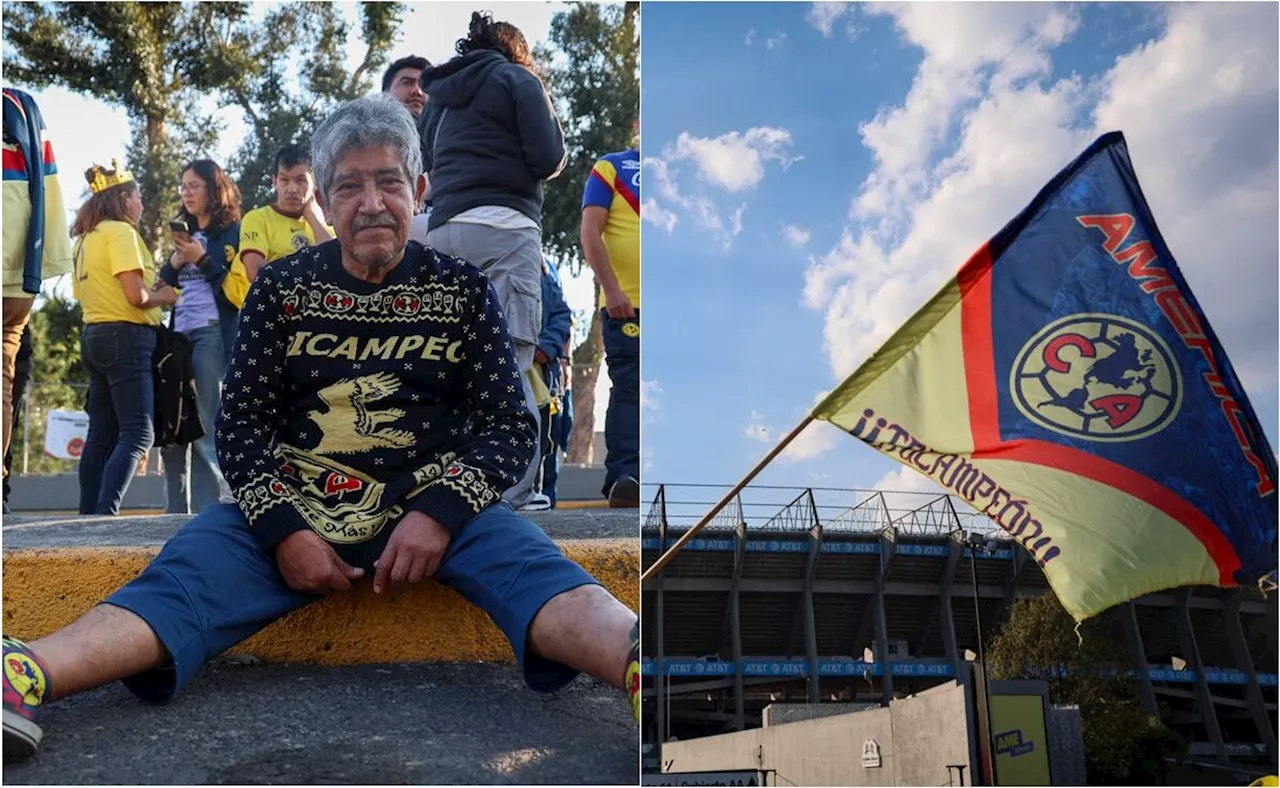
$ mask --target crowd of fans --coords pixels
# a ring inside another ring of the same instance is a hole
[[[186,164],[176,185],[181,206],[168,225],[169,255],[158,271],[137,226],[144,209],[137,180],[116,162],[85,171],[90,193],[68,233],[50,144],[34,100],[20,90],[5,90],[4,429],[6,505],[14,403],[27,376],[22,342],[40,281],[68,273],[83,314],[81,356],[90,381],[85,403],[90,425],[79,464],[81,514],[116,514],[143,458],[154,445],[162,450],[168,513],[196,512],[234,500],[218,461],[214,426],[246,296],[263,266],[336,237],[318,201],[311,152],[295,144],[284,144],[274,156],[273,203],[242,212],[240,188],[216,162],[204,158]],[[426,186],[412,221],[411,239],[482,268],[492,284],[515,347],[527,408],[537,423],[542,449],[503,498],[519,510],[554,507],[558,473],[572,427],[570,311],[556,269],[541,251],[543,182],[558,176],[566,161],[565,139],[551,99],[534,70],[529,47],[518,28],[476,13],[455,57],[437,67],[417,55],[398,59],[387,68],[380,87],[411,113],[419,133]],[[601,494],[614,506],[639,506],[639,157],[632,149],[603,156],[590,174],[583,198],[582,250],[599,284],[607,363],[612,386],[606,422],[606,482]]]
[[[567,155],[561,127],[517,29],[476,13],[453,61],[416,70],[425,99],[415,123],[416,92],[356,98],[336,107],[314,130],[309,153],[284,147],[275,162],[273,203],[241,216],[239,189],[213,161],[191,161],[181,172],[181,207],[169,224],[173,249],[157,273],[137,227],[144,207],[136,178],[116,163],[86,172],[91,194],[73,222],[73,290],[83,310],[82,355],[89,376],[89,431],[80,463],[80,511],[115,515],[142,455],[155,443],[164,447],[171,509],[198,508],[140,573],[68,625],[53,631],[6,631],[3,641],[3,726],[6,763],[34,756],[45,736],[38,719],[47,703],[116,681],[149,703],[165,702],[194,680],[204,664],[292,612],[371,579],[368,604],[430,577],[485,612],[505,637],[527,688],[554,693],[583,672],[619,690],[640,719],[639,617],[519,510],[548,507],[542,447],[554,437],[555,394],[569,331],[541,245],[542,182],[562,170]],[[606,252],[586,252],[594,270],[625,258],[610,246],[614,210],[635,206],[622,176],[607,182],[611,158],[604,158],[583,198]],[[638,339],[633,303],[615,295],[628,276],[621,272],[605,288],[605,308],[622,338]],[[613,505],[638,505],[638,482],[624,472],[611,442],[608,496]],[[410,239],[410,230],[430,199],[425,245]],[[398,61],[385,82],[404,87],[403,62]],[[422,630],[448,628],[448,622],[422,621]],[[38,291],[42,270],[21,285]],[[628,366],[609,362],[616,383]],[[626,352],[614,337],[610,356]]]

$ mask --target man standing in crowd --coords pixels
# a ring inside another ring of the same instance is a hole
[[[347,102],[323,123],[312,138],[319,196],[334,222],[339,243],[309,248],[262,268],[245,304],[217,428],[218,455],[239,504],[211,505],[182,528],[140,575],[71,625],[29,644],[6,637],[3,642],[5,759],[33,754],[42,734],[34,719],[42,703],[120,679],[140,698],[166,701],[192,679],[203,663],[287,614],[370,574],[375,595],[431,576],[487,612],[508,638],[529,687],[546,693],[564,686],[581,671],[630,692],[634,714],[639,704],[638,619],[563,553],[539,527],[515,514],[501,497],[536,454],[534,421],[525,408],[513,346],[488,278],[477,269],[406,239],[416,197],[424,189],[417,134],[410,113],[388,96],[380,95]]]
[[[566,157],[563,133],[548,95],[533,69],[532,55],[521,31],[506,22],[495,22],[489,14],[473,13],[467,37],[456,42],[457,57],[423,72],[422,82],[429,98],[419,123],[423,160],[429,179],[431,206],[426,245],[482,268],[492,281],[515,345],[515,354],[522,376],[532,367],[540,330],[542,261],[541,226],[543,196],[541,182],[559,175]],[[521,477],[503,496],[517,508],[542,500],[533,490],[540,463],[533,458]],[[537,418],[537,399],[526,375],[526,405]]]
[[[382,91],[389,94],[407,108],[415,119],[419,118],[428,97],[422,90],[420,84],[421,72],[432,64],[425,58],[411,55],[392,62],[385,72],[382,79]]]
[[[10,448],[14,410],[13,389],[16,359],[35,298],[44,280],[68,273],[73,269],[70,239],[54,153],[38,106],[30,95],[20,90],[4,88],[3,95],[3,368],[3,445],[1,454],[6,454]]]
[[[277,198],[272,204],[250,211],[243,216],[240,227],[240,256],[251,283],[262,266],[306,247],[334,239],[333,231],[326,223],[323,213],[315,198],[315,184],[309,152],[297,145],[288,145],[277,151],[271,183]]]
[[[611,387],[605,425],[606,455],[606,480],[602,492],[614,507],[639,507],[640,490],[639,444],[640,430],[640,263],[639,250],[641,165],[636,147],[619,152],[607,154],[595,163],[584,189],[581,234],[584,255],[600,286],[599,306],[603,311],[603,336]]]

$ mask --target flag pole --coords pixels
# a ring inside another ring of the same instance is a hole
[[[748,484],[795,438],[815,419],[811,412],[774,447],[706,514],[691,528],[687,531],[646,570],[642,574],[641,579],[642,583],[661,570],[674,556],[681,549]]]

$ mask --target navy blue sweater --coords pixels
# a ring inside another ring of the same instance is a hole
[[[332,544],[345,561],[370,570],[399,518],[410,509],[427,513],[455,534],[517,481],[535,453],[535,422],[523,405],[523,387],[505,321],[486,275],[471,265],[410,242],[403,259],[379,285],[353,278],[342,266],[339,242],[332,241],[299,251],[260,270],[244,306],[217,424],[217,446],[220,465],[262,547],[269,549],[291,532],[309,527]]]

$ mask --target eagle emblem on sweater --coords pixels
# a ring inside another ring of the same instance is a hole
[[[321,441],[310,451],[322,455],[363,453],[380,449],[405,449],[413,446],[417,440],[412,432],[390,426],[407,414],[404,409],[386,406],[385,400],[397,392],[402,384],[398,377],[389,373],[383,373],[342,380],[319,391],[318,395],[328,408],[311,410],[306,415],[321,430]]]

